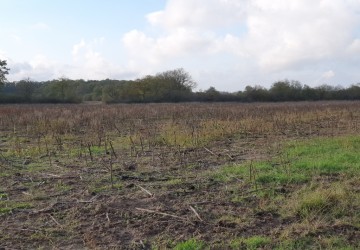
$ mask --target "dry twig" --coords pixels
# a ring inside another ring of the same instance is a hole
[[[208,148],[204,147],[205,150],[211,154],[215,156],[216,156],[216,154],[210,150]]]
[[[53,216],[49,214],[49,216],[58,226],[62,228],[63,227]]]
[[[143,191],[149,195],[151,197],[153,197],[155,195],[151,193],[151,192],[139,185],[135,185],[138,187]]]
[[[199,220],[202,221],[203,221],[203,220],[194,208],[190,205],[191,206],[189,206],[191,211],[194,212],[194,213]]]

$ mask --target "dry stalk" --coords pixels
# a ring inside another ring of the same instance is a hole
[[[110,165],[110,174],[111,188],[113,189],[114,188],[113,173],[113,166],[112,161],[111,159],[109,163]]]
[[[87,145],[87,146],[89,153],[91,161],[93,161],[93,157],[91,149],[91,146],[89,142]]]
[[[216,154],[210,150],[208,148],[204,147],[205,150],[211,154],[215,156],[216,156]]]
[[[118,158],[116,154],[113,146],[111,140],[109,140],[110,147],[112,151],[112,155],[116,158]]]
[[[49,214],[49,216],[58,226],[62,228],[63,227],[53,216]]]
[[[143,191],[149,195],[151,197],[153,197],[155,195],[151,193],[151,192],[139,185],[135,185],[138,187]]]
[[[204,221],[203,220],[194,208],[190,205],[190,207],[189,205],[190,209],[200,221]]]

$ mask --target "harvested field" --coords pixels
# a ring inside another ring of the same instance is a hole
[[[0,105],[0,249],[84,249],[279,249],[357,249],[360,245],[360,102],[300,102],[302,103],[208,104],[88,105]]]

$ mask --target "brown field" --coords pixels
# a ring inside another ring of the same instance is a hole
[[[304,102],[300,103],[217,104],[65,105],[1,105],[0,111],[0,249],[173,249],[288,249],[355,249],[360,246],[360,201],[360,181],[358,156],[345,152],[342,161],[349,162],[342,170],[333,166],[327,171],[293,169],[293,165],[303,154],[293,155],[283,151],[300,143],[325,141],[340,138],[345,144],[360,150],[360,102]],[[303,168],[311,168],[311,162]],[[320,197],[326,198],[322,205]]]

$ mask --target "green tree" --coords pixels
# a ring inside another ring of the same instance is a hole
[[[102,88],[102,102],[107,103],[111,103],[120,101],[119,100],[119,92],[115,85],[114,84],[110,84],[105,86]]]
[[[16,83],[16,88],[17,92],[21,99],[22,99],[27,102],[28,102],[32,101],[32,98],[35,91],[37,87],[36,83],[29,78],[26,78]]]
[[[358,84],[352,85],[346,90],[345,90],[347,94],[348,99],[352,100],[356,99],[360,99],[360,83],[356,83]]]
[[[243,93],[243,94],[245,101],[251,101],[249,102],[258,101],[268,101],[269,99],[269,95],[268,90],[263,87],[259,85],[255,85],[254,87],[248,86],[246,86],[245,90]]]
[[[166,80],[172,83],[176,90],[182,90],[190,92],[197,86],[196,82],[192,79],[191,75],[182,68],[172,70],[157,74],[156,77],[159,79]]]
[[[323,84],[315,88],[317,94],[320,100],[329,100],[334,99],[334,93],[336,92],[336,88],[332,86],[327,84]]]
[[[215,87],[211,87],[205,91],[204,94],[204,100],[207,101],[218,101],[219,97],[220,99],[221,93],[215,89]]]
[[[289,95],[291,91],[291,89],[290,82],[287,80],[283,81],[280,81],[276,82],[271,86],[270,91],[271,94],[274,101],[285,101],[289,100]]]
[[[275,82],[269,90],[272,97],[273,101],[296,101],[301,99],[303,87],[301,83],[297,81],[293,81],[286,80],[282,81]]]
[[[6,67],[7,65],[7,61],[5,60],[0,60],[0,86],[1,86],[7,81],[6,76],[8,73],[10,69]]]
[[[60,102],[64,103],[69,102],[80,102],[81,100],[80,96],[76,95],[77,83],[72,80],[65,78],[59,78],[61,79],[54,80],[47,82],[45,88],[43,92],[43,95],[47,101],[54,102]]]

